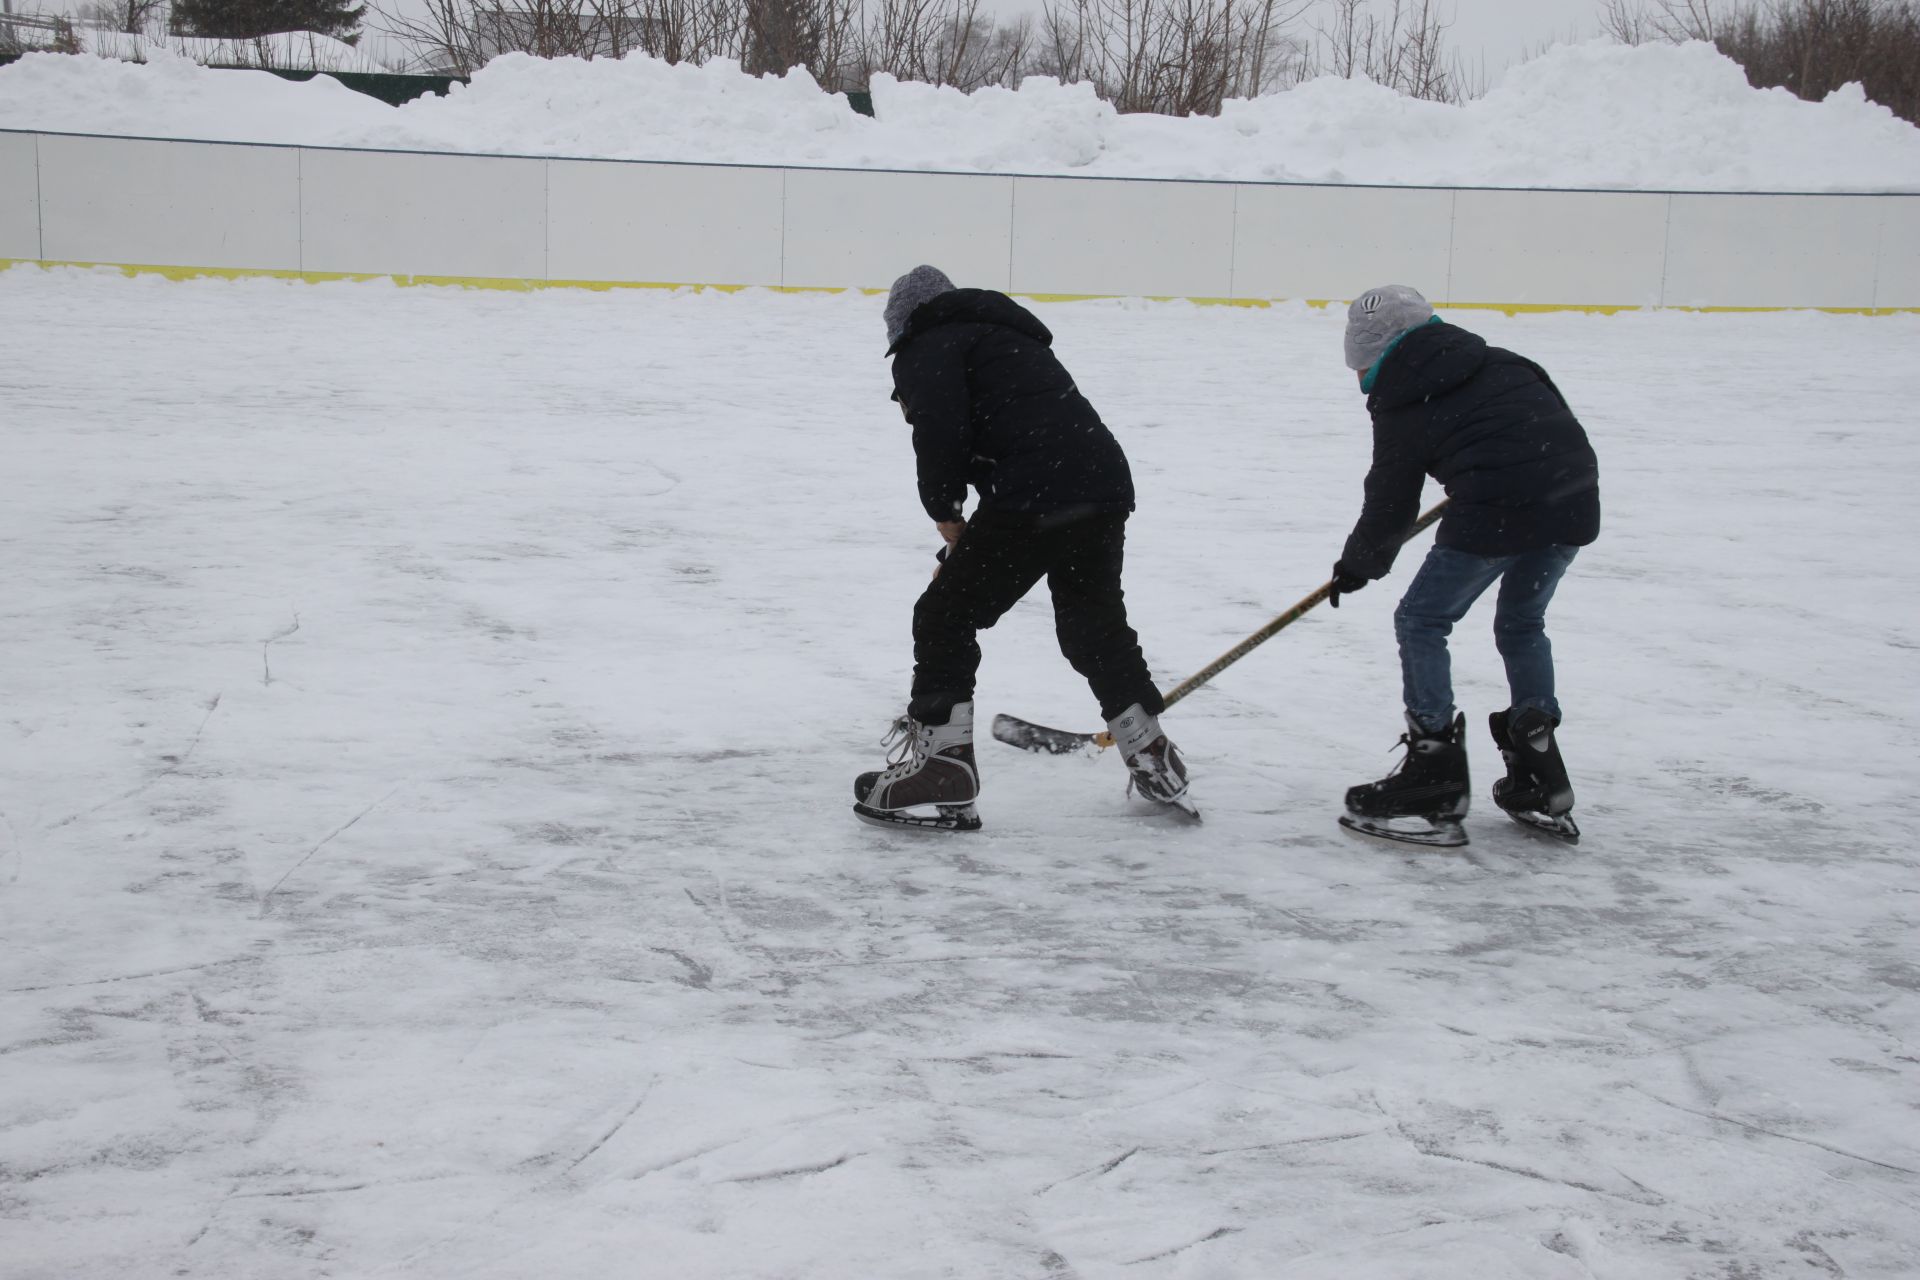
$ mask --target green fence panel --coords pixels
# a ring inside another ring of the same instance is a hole
[[[429,94],[445,95],[453,84],[467,84],[466,78],[453,76],[413,75],[337,71],[333,72],[271,68],[271,74],[293,81],[304,81],[323,74],[331,76],[348,88],[375,98],[394,106],[398,106]]]

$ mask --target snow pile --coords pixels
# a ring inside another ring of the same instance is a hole
[[[824,92],[802,68],[781,77],[745,75],[731,60],[699,66],[638,56],[621,59],[541,59],[520,53],[499,57],[446,97],[430,96],[393,110],[382,125],[341,138],[350,145],[421,147],[440,150],[685,161],[834,164],[863,162],[861,133],[889,133],[851,110],[845,98]]]
[[[378,129],[392,119],[393,109],[324,75],[296,83],[264,71],[210,70],[178,54],[150,47],[145,65],[87,56],[32,53],[0,71],[0,128],[212,140],[325,144],[345,130]]]
[[[1510,70],[1484,97],[1457,107],[1411,99],[1369,83],[1322,79],[1284,95],[1227,104],[1220,122],[1244,138],[1244,154],[1271,159],[1267,170],[1247,175],[1276,179],[1300,176],[1358,182],[1455,184],[1464,172],[1479,184],[1737,190],[1920,189],[1920,132],[1850,86],[1821,103],[1808,103],[1781,89],[1754,90],[1739,65],[1703,43],[1633,48],[1598,42],[1559,48]]]
[[[1559,48],[1511,70],[1486,97],[1457,107],[1409,99],[1372,83],[1325,78],[1261,99],[1230,102],[1218,119],[1119,115],[1087,86],[1034,77],[1017,90],[960,91],[875,78],[876,120],[857,115],[800,70],[756,79],[729,62],[674,66],[639,55],[618,61],[500,57],[450,94],[393,108],[329,85],[206,70],[159,51],[147,66],[37,54],[0,71],[0,127],[267,142],[628,159],[1172,178],[1408,184],[1741,190],[1920,190],[1920,132],[1850,86],[1817,104],[1749,86],[1739,66],[1704,44],[1631,48],[1596,42]]]

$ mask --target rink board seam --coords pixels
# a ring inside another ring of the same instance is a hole
[[[272,268],[209,267],[17,258],[0,258],[0,271],[19,266],[116,271],[128,276],[158,275],[168,279],[275,279],[311,283],[387,281],[400,286],[433,286],[525,292],[548,289],[603,291],[633,289],[730,293],[753,290],[793,294],[835,294],[855,292],[874,297],[888,293],[882,288],[693,282],[576,280],[361,272],[333,272]],[[1722,314],[1802,311],[1871,316],[1920,314],[1920,307],[1880,307],[1593,304],[1575,303],[1522,303],[1446,300],[1434,304],[1445,309],[1497,311],[1509,314],[1582,313],[1609,315],[1622,312],[1669,311]],[[1351,300],[1330,298],[1241,298],[1201,296],[1086,294],[1014,291],[1010,295],[1044,303],[1136,299],[1157,302],[1186,302],[1194,305],[1257,308],[1296,304],[1320,308],[1345,305]]]

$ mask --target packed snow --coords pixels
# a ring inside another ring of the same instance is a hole
[[[1920,131],[1849,86],[1816,103],[1749,86],[1740,67],[1705,44],[1629,47],[1597,42],[1560,47],[1509,70],[1485,96],[1457,107],[1415,100],[1363,80],[1315,79],[1290,91],[1227,104],[1219,118],[1119,115],[1087,86],[1030,77],[1018,91],[987,89],[969,95],[879,76],[872,86],[877,119],[860,116],[798,69],[780,77],[750,78],[732,62],[676,66],[640,55],[618,60],[498,58],[450,93],[391,107],[323,79],[296,85],[264,73],[213,71],[157,49],[147,65],[36,53],[0,71],[0,128],[298,144],[668,161],[1257,181],[1703,190],[1920,191]]]
[[[1478,795],[1464,852],[1422,851],[1349,837],[1333,823],[1343,788],[1389,767],[1399,716],[1390,609],[1410,570],[1304,618],[1169,713],[1207,822],[1178,826],[1127,800],[1117,760],[1038,758],[985,742],[981,834],[919,837],[857,825],[849,787],[906,697],[909,611],[934,551],[882,357],[881,300],[861,295],[494,293],[364,284],[193,281],[19,267],[0,276],[4,393],[0,738],[0,1229],[9,1280],[121,1277],[1227,1278],[1913,1277],[1920,1263],[1920,963],[1916,963],[1920,615],[1917,317],[1672,314],[1451,317],[1545,363],[1585,419],[1602,459],[1606,530],[1575,564],[1550,615],[1585,841],[1573,849],[1525,833],[1491,810],[1485,714],[1505,704],[1485,603],[1455,634]],[[1357,508],[1369,437],[1332,312],[1112,302],[1041,306],[1065,360],[1130,452],[1140,491],[1126,580],[1154,670],[1171,685],[1322,582]],[[980,708],[1091,730],[1096,707],[1056,649],[1043,590],[986,635]]]

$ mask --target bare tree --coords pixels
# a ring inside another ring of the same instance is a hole
[[[1602,31],[1623,43],[1634,45],[1657,42],[1679,42],[1689,40],[1715,41],[1740,21],[1740,0],[1606,0],[1601,19]]]
[[[1313,64],[1316,72],[1350,78],[1363,77],[1411,97],[1443,102],[1461,102],[1472,77],[1446,52],[1445,35],[1451,24],[1440,16],[1433,0],[1392,0],[1391,8],[1383,15],[1372,11],[1367,0],[1333,0],[1331,23],[1317,28],[1320,39]]]
[[[735,58],[751,73],[783,73],[795,66],[805,66],[824,86],[837,87],[845,68],[858,64],[859,27],[853,16],[857,0],[426,0],[423,9],[379,8],[377,26],[414,52],[415,65],[448,74],[468,75],[502,52],[521,52],[540,57],[620,58],[636,51],[672,62],[701,63],[717,57]]]
[[[637,28],[637,43],[630,47],[672,63],[688,62],[701,63],[718,56],[737,56],[741,46],[745,17],[744,8],[734,0],[594,0],[608,10],[626,8]]]
[[[143,34],[160,25],[158,21],[169,0],[95,0],[79,9],[81,16],[88,21],[106,29],[129,34]]]
[[[1601,31],[1621,44],[1635,47],[1660,40],[1658,33],[1654,31],[1645,4],[1638,0],[1605,0],[1601,15]]]
[[[421,10],[377,9],[376,26],[411,50],[417,68],[466,77],[501,53],[520,52],[544,58],[618,56],[644,46],[645,19],[628,0],[426,0]]]
[[[1305,45],[1290,34],[1293,23],[1314,0],[1047,0],[1037,23],[1028,17],[1001,25],[981,12],[982,0],[425,0],[421,8],[379,8],[377,26],[413,52],[416,68],[467,76],[497,54],[516,50],[540,56],[618,57],[637,51],[675,63],[733,57],[750,73],[781,73],[801,65],[826,89],[863,88],[875,74],[969,90],[991,85],[1015,87],[1029,74],[1050,74],[1064,81],[1089,81],[1122,111],[1215,114],[1227,98],[1255,96],[1301,78]]]
[[[1285,31],[1307,6],[1306,0],[1049,0],[1043,8],[1035,55],[1028,70],[1070,81],[1088,81],[1121,112],[1155,112],[1174,115],[1215,114],[1228,97],[1251,97],[1277,86],[1296,51]]]
[[[985,18],[976,18],[968,24],[969,37],[964,41],[954,40],[945,82],[967,90],[993,85],[1010,88],[1017,87],[1032,56],[1033,44],[1033,23],[1031,17],[1023,15],[1008,23],[995,23]]]
[[[858,40],[858,25],[853,13],[859,0],[744,0],[744,39],[740,59],[743,70],[751,74],[782,74],[794,67],[806,67],[824,86],[837,88]]]
[[[940,85],[955,84],[955,65],[976,36],[978,0],[877,0],[866,13],[861,52],[862,79],[883,71],[903,80]]]

